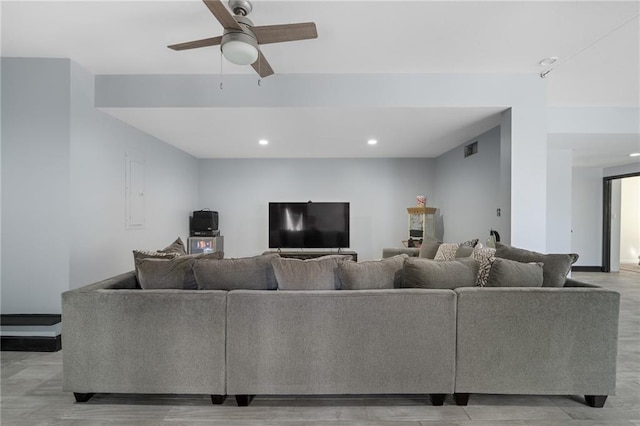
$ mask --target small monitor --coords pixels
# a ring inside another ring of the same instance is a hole
[[[224,250],[221,248],[222,242],[222,237],[190,237],[188,240],[189,244],[188,253],[191,254],[211,253]]]

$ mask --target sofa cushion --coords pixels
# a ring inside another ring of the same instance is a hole
[[[277,258],[273,259],[272,263],[277,282],[277,286],[279,290],[333,290],[340,289],[340,280],[337,273],[338,265],[342,262],[352,258],[348,255],[329,255],[316,258],[304,260],[291,258]]]
[[[404,260],[410,256],[403,254],[375,261],[356,262],[348,260],[339,263],[338,268],[338,274],[341,284],[343,290],[386,289],[400,288],[402,283],[402,271]]]
[[[234,290],[238,289],[259,290],[273,290],[277,288],[277,284],[271,263],[273,259],[280,258],[278,254],[268,254],[253,257],[221,259],[217,260],[208,258],[197,258],[193,266],[193,270],[198,289],[207,290]]]
[[[460,287],[470,287],[476,285],[476,278],[478,270],[478,262],[472,258],[464,258],[447,261],[440,261],[416,258],[409,258],[404,260],[403,271],[403,287],[438,289],[452,289]]]
[[[524,263],[502,258],[495,258],[492,263],[486,285],[488,287],[542,287],[543,281],[543,264],[539,262]]]
[[[424,239],[420,248],[419,255],[420,258],[434,259],[442,242],[436,240],[430,237]]]
[[[179,256],[172,259],[146,258],[138,258],[135,262],[137,279],[143,289],[198,289],[192,270],[192,266],[195,260],[193,257]]]
[[[544,264],[543,269],[543,287],[562,287],[573,263],[575,263],[579,256],[575,253],[569,254],[544,254],[514,247],[497,242],[496,245],[496,257],[508,259],[526,263],[531,262],[540,262]]]

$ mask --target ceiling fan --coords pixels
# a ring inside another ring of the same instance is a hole
[[[255,71],[263,78],[275,73],[260,50],[257,45],[317,38],[316,24],[312,22],[290,24],[259,26],[254,26],[251,20],[246,17],[252,10],[252,6],[249,0],[229,0],[229,7],[234,12],[233,16],[220,0],[202,0],[224,29],[223,35],[215,37],[176,44],[167,47],[174,50],[182,50],[219,45],[225,58],[231,62],[240,65],[247,65],[251,64]]]

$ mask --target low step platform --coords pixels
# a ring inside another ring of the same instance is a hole
[[[2,314],[0,317],[0,323],[1,351],[55,352],[61,350],[61,335],[62,327],[60,314]]]

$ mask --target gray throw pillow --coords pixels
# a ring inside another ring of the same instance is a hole
[[[338,273],[343,291],[344,290],[387,289],[400,288],[402,283],[402,271],[404,260],[410,256],[404,254],[395,256],[376,261],[367,261],[358,263],[353,261],[345,261],[340,263],[338,267]]]
[[[339,255],[329,255],[316,258],[305,260],[290,258],[275,258],[272,262],[279,290],[335,290],[340,289],[340,280],[337,273],[338,266],[342,262],[351,259],[351,256]]]
[[[136,272],[138,281],[142,289],[197,289],[197,285],[193,275],[192,268],[195,259],[180,256],[173,259],[143,258],[136,259]]]
[[[421,258],[434,259],[439,247],[442,243],[430,237],[424,239],[420,248],[419,257]]]
[[[542,287],[543,283],[543,264],[539,262],[528,263],[524,263],[501,258],[495,258],[491,266],[486,285],[488,287]]]
[[[470,287],[475,286],[478,269],[478,263],[475,259],[469,258],[464,258],[447,261],[438,261],[426,259],[414,258],[405,259],[403,268],[404,278],[403,287],[438,289],[454,289],[460,287]]]
[[[196,259],[220,259],[223,253],[207,253],[205,254],[200,254],[177,256],[172,258],[150,257],[138,257],[135,261],[135,270],[137,278],[141,288],[146,289],[198,289],[192,267]]]
[[[507,259],[525,263],[534,262],[539,262],[543,263],[543,287],[563,287],[566,277],[570,270],[572,264],[576,262],[579,256],[575,253],[569,254],[543,254],[514,247],[497,242],[496,245],[496,252],[495,257]]]
[[[180,255],[186,255],[185,245],[184,244],[180,237],[178,237],[173,243],[161,250],[159,250],[160,252],[169,253],[176,253]]]
[[[173,259],[181,255],[173,252],[169,253],[159,251],[145,250],[134,250],[133,253],[134,259],[134,263],[139,259],[143,259],[152,258],[157,259],[168,260]]]
[[[455,254],[455,258],[462,258],[471,257],[473,253],[474,249],[473,247],[460,245],[457,250]]]
[[[193,270],[198,288],[204,290],[234,290],[239,289],[262,290],[272,290],[278,288],[271,263],[273,259],[279,258],[278,254],[268,254],[248,258],[212,259],[197,257],[193,265]]]

